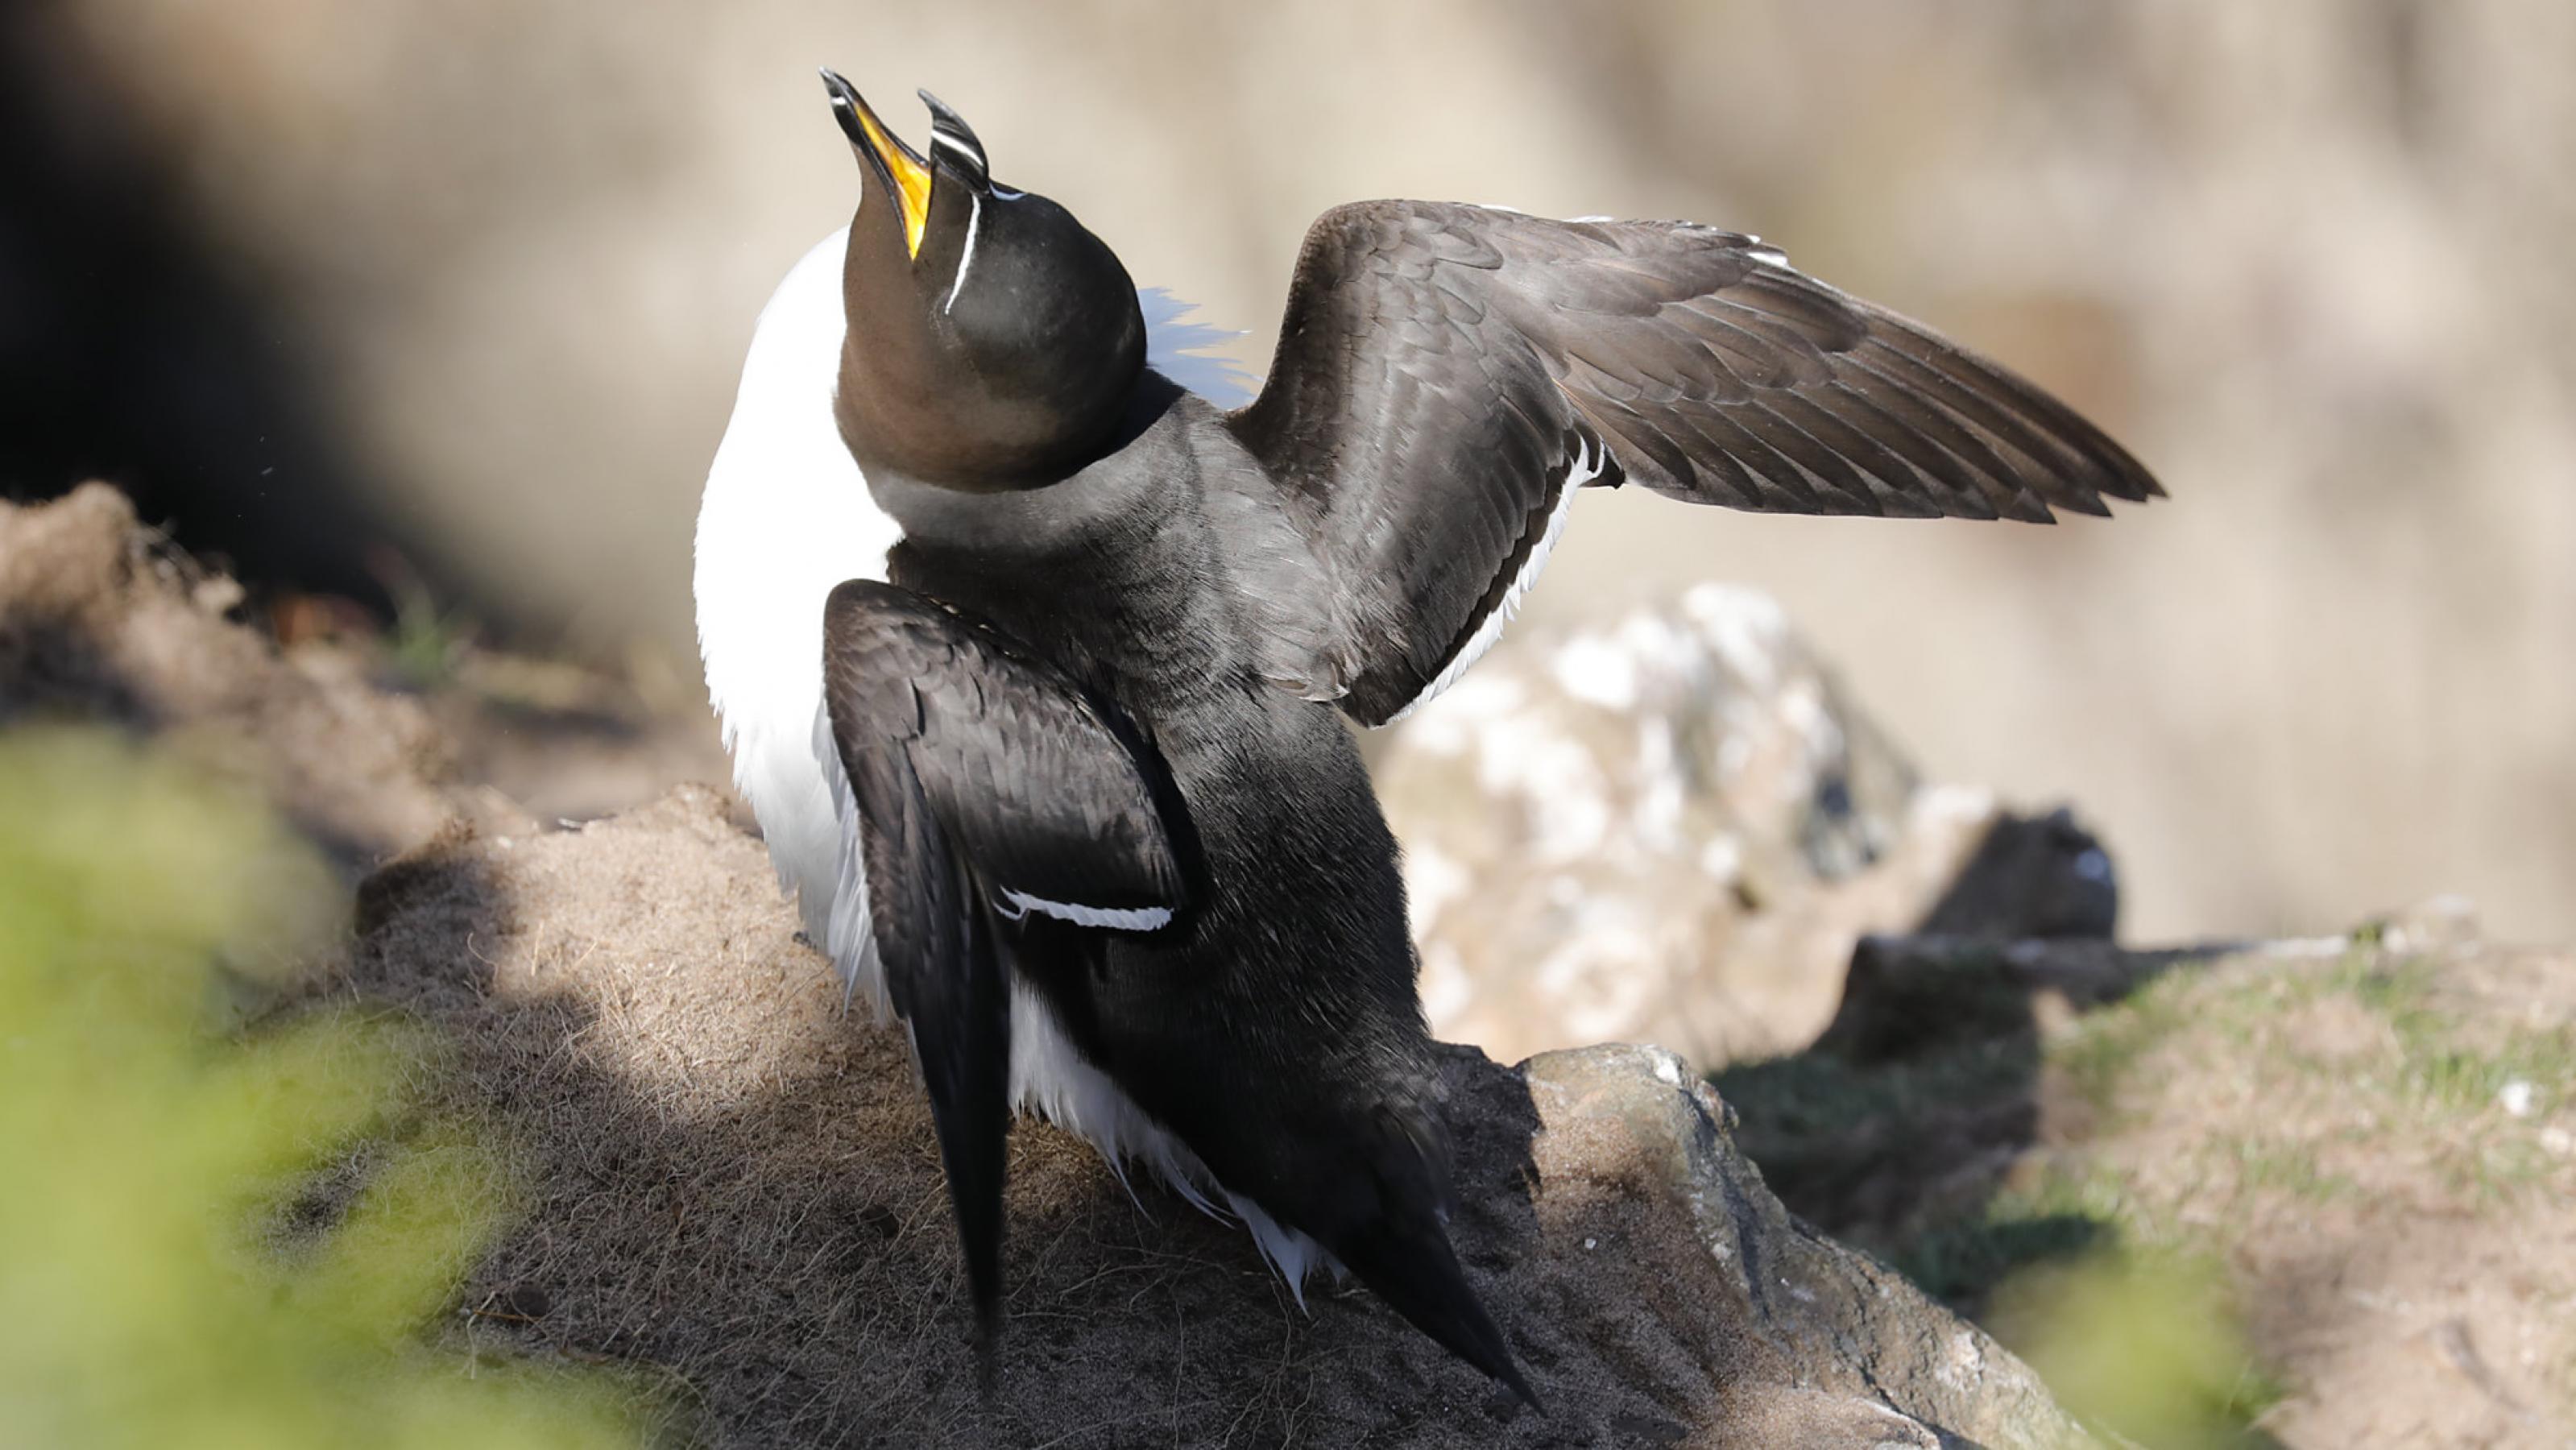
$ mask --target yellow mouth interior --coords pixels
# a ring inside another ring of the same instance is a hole
[[[873,147],[886,164],[894,180],[903,215],[909,256],[917,257],[925,227],[932,178],[927,169],[913,160],[902,146],[881,129],[866,109],[859,109],[858,117]]]

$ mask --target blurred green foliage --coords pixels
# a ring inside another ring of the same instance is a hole
[[[2247,1450],[2276,1443],[2255,1426],[2261,1412],[2280,1397],[2281,1387],[2258,1369],[2215,1266],[2180,1255],[2110,1251],[2024,1270],[1996,1290],[1988,1325],[2034,1367],[2069,1411],[2135,1445],[2163,1450]]]
[[[191,1447],[634,1445],[643,1433],[627,1396],[605,1378],[436,1350],[422,1338],[509,1209],[507,1159],[466,1126],[422,1111],[412,1088],[435,1063],[435,1043],[411,1027],[346,1011],[300,1013],[282,1025],[254,1027],[244,1015],[337,933],[342,895],[318,855],[260,804],[167,757],[105,732],[47,728],[0,735],[0,1177],[0,1445]],[[312,1190],[319,1169],[361,1140],[379,1145],[337,1203]]]

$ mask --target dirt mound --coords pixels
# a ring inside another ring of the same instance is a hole
[[[2206,1273],[2249,1372],[2272,1383],[2240,1403],[2248,1445],[2417,1447],[2562,1446],[2576,1439],[2576,958],[2482,941],[2463,910],[2447,903],[2331,938],[2132,953],[2098,943],[2000,943],[1929,937],[1874,940],[1859,953],[1836,1025],[1807,1053],[1723,1072],[1719,1084],[1744,1115],[1743,1140],[1795,1211],[1839,1237],[1866,1246],[2052,1369],[2051,1332],[2029,1307],[2084,1264],[2126,1258],[2151,1279]],[[2213,1382],[2214,1399],[2244,1390]]]
[[[698,690],[664,678],[634,679],[474,646],[470,626],[409,598],[404,619],[384,635],[348,600],[293,595],[270,601],[285,647],[272,632],[236,618],[245,593],[233,580],[207,571],[138,519],[122,493],[95,482],[43,505],[0,504],[0,723],[36,715],[107,719],[159,736],[197,761],[255,786],[355,875],[431,837],[457,816],[491,828],[527,828],[527,817],[589,819],[652,800],[677,780],[722,778],[726,767]]]
[[[847,1018],[824,962],[797,940],[760,848],[730,825],[714,792],[687,789],[648,809],[571,832],[444,839],[392,865],[361,889],[362,943],[338,986],[436,1022],[459,1046],[440,1093],[525,1149],[526,1219],[476,1274],[455,1332],[540,1353],[610,1357],[674,1370],[715,1443],[1605,1445],[2085,1444],[2018,1362],[1883,1269],[1792,1222],[1732,1144],[1729,1112],[1670,1055],[1632,1047],[1549,1054],[1510,1070],[1457,1048],[1450,1075],[1465,1207],[1454,1227],[1465,1260],[1549,1405],[1526,1414],[1358,1289],[1315,1288],[1302,1312],[1241,1234],[1140,1181],[1130,1194],[1083,1143],[1028,1122],[1012,1138],[1006,1351],[993,1399],[977,1396],[954,1241],[925,1103],[899,1035]]]
[[[322,656],[288,658],[263,636],[226,618],[243,596],[233,581],[200,570],[139,524],[123,494],[93,482],[47,505],[0,505],[0,722],[31,715],[105,716],[158,734],[199,761],[247,778],[347,865],[369,864],[427,838],[474,800],[444,788],[447,761],[439,733],[416,702],[382,692],[344,665]]]

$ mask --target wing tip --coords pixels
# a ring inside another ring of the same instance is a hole
[[[2098,517],[2114,517],[2113,501],[2141,506],[2170,496],[2155,476],[2122,448],[2105,438],[2103,442],[2108,454],[2083,476],[2067,480],[2063,496],[2053,496],[2050,502]]]

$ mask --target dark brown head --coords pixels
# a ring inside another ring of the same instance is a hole
[[[850,232],[843,287],[847,324],[835,409],[843,437],[862,466],[881,465],[918,480],[971,490],[1011,489],[1050,483],[1091,460],[1122,421],[1145,358],[1145,332],[1132,282],[1110,248],[1052,200],[993,184],[981,143],[955,112],[923,92],[934,122],[926,159],[892,134],[848,83],[828,70],[823,73],[836,115],[862,163],[862,196]]]

